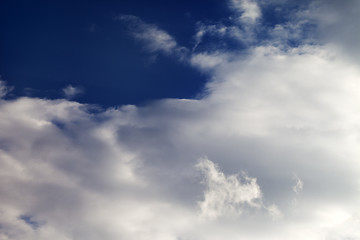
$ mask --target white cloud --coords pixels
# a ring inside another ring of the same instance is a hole
[[[256,1],[252,0],[231,0],[230,3],[231,8],[240,13],[241,15],[240,19],[245,22],[248,23],[252,23],[256,21],[260,16],[261,18],[261,11]]]
[[[190,63],[194,66],[200,69],[206,70],[210,70],[219,65],[224,64],[228,61],[229,56],[227,54],[216,52],[214,53],[202,53],[194,54],[191,56]]]
[[[216,218],[222,215],[236,215],[241,214],[245,205],[257,208],[261,207],[261,200],[262,196],[260,187],[257,184],[255,178],[251,178],[245,175],[241,179],[236,175],[225,176],[225,174],[219,170],[217,166],[211,161],[205,158],[199,160],[198,164],[196,166],[205,176],[205,182],[207,186],[207,190],[204,194],[204,199],[199,204],[202,216],[212,218]]]

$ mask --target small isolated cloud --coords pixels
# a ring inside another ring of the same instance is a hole
[[[66,99],[72,99],[83,93],[83,89],[79,87],[75,87],[71,85],[68,85],[68,86],[62,89],[62,91]]]
[[[12,91],[12,90],[14,88],[7,86],[6,82],[1,79],[1,75],[0,78],[0,98],[4,98],[8,93]]]
[[[293,188],[292,188],[294,192],[295,193],[297,194],[301,192],[303,188],[304,184],[302,180],[301,180],[295,173],[293,177],[295,181],[295,185],[293,185]]]
[[[184,47],[179,46],[174,38],[165,31],[160,29],[155,25],[146,23],[138,17],[131,15],[121,15],[115,19],[123,21],[128,27],[132,35],[138,40],[142,41],[145,45],[145,49],[151,53],[155,53],[159,52],[168,55],[172,54],[176,55],[181,58],[184,58],[188,50]]]

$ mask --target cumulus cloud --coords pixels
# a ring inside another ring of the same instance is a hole
[[[69,100],[48,100],[33,98],[22,98],[0,101],[0,239],[52,239],[56,240],[77,239],[134,239],[138,240],[201,239],[247,239],[252,240],[277,239],[359,239],[359,153],[360,114],[358,110],[360,99],[358,92],[360,75],[358,64],[334,49],[331,44],[302,44],[288,49],[269,44],[255,45],[244,55],[226,51],[193,53],[190,57],[195,68],[208,71],[210,79],[204,90],[207,94],[199,99],[164,99],[142,106],[126,106],[101,110]],[[159,52],[173,51],[178,46],[165,36],[164,47],[152,48]],[[296,195],[297,205],[292,204]]]
[[[127,187],[144,188],[141,178],[134,177],[133,172],[136,156],[116,143],[116,136],[111,124],[105,120],[102,124],[96,124],[96,119],[87,112],[87,107],[74,102],[63,100],[49,101],[38,99],[22,98],[12,102],[3,102],[0,107],[3,116],[0,121],[1,129],[1,149],[0,153],[1,167],[1,211],[5,217],[1,219],[1,227],[5,226],[5,231],[1,231],[0,235],[2,239],[66,239],[81,238],[86,236],[90,239],[95,239],[100,236],[104,237],[112,232],[99,228],[97,220],[102,217],[105,222],[108,209],[101,207],[108,205],[111,200],[108,194],[115,195],[122,194],[121,202],[127,202]],[[112,206],[112,211],[124,214],[124,210],[119,207]],[[39,226],[35,230],[32,223]]]
[[[242,210],[242,205],[246,204],[250,206],[259,208],[261,204],[260,202],[262,197],[261,191],[254,178],[251,178],[245,175],[242,182],[236,175],[225,176],[212,161],[203,158],[199,160],[198,164],[196,166],[199,170],[203,172],[205,176],[205,182],[207,186],[207,190],[204,194],[204,201],[199,202],[201,213],[204,217],[214,218],[226,214],[241,214]]]

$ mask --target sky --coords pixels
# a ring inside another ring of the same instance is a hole
[[[83,239],[132,240],[236,240],[240,239],[253,240],[355,240],[360,239],[360,150],[360,29],[360,2],[355,0],[234,0],[164,1],[160,0],[110,1],[36,1],[4,0],[0,5],[0,240],[79,240]]]

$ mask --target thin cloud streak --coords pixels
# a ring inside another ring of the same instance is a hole
[[[135,16],[131,15],[121,15],[115,18],[115,19],[123,22],[128,25],[130,29],[130,33],[134,36],[134,38],[144,43],[145,49],[151,53],[155,53],[160,52],[166,55],[174,54],[181,59],[185,58],[188,50],[184,47],[179,46],[174,38],[166,32],[160,29],[156,25],[145,23],[139,18]]]

